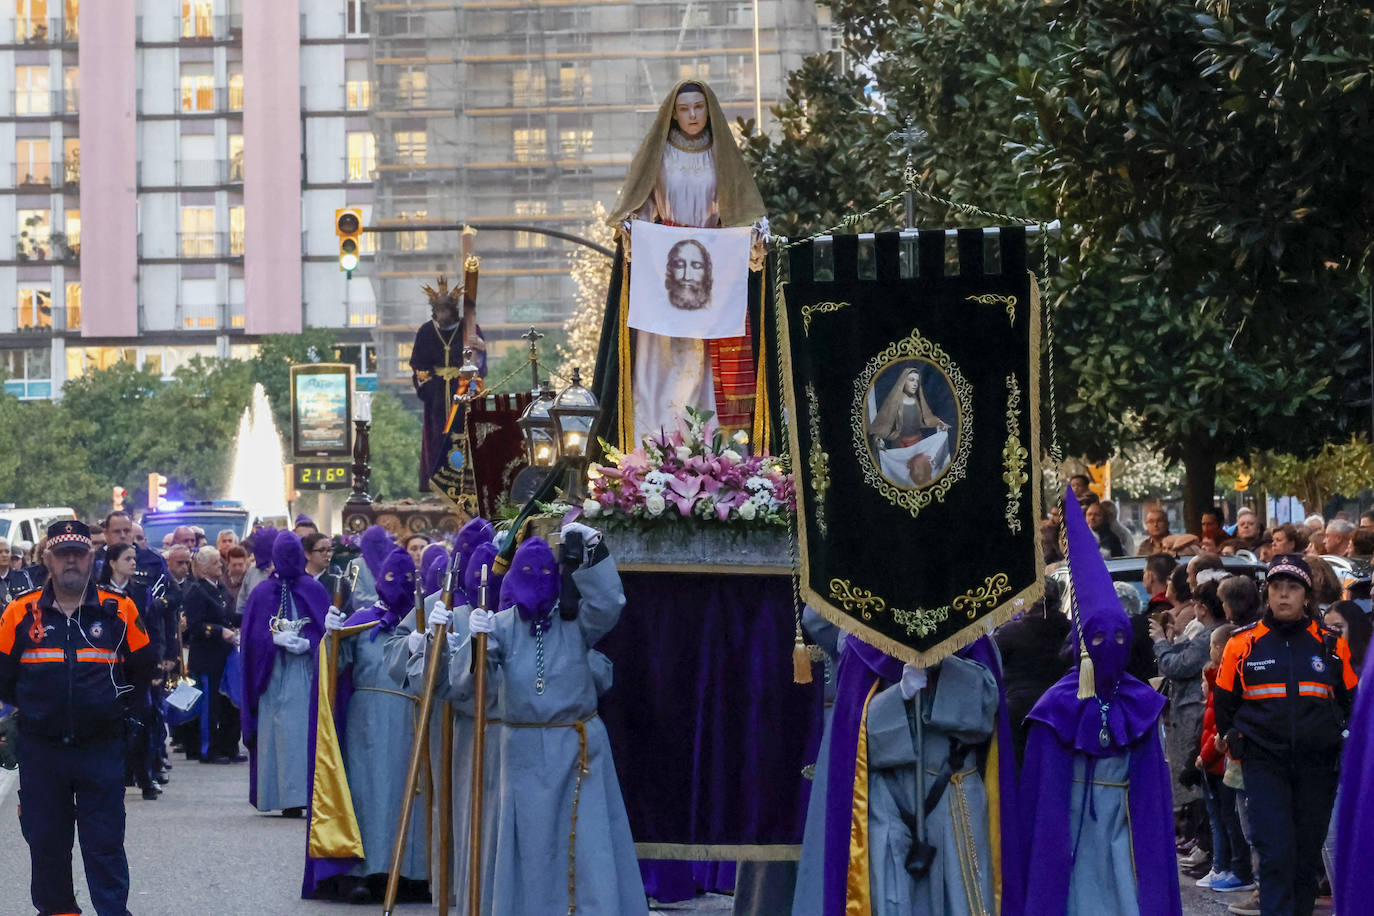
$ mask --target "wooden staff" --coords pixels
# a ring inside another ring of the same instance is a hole
[[[332,667],[337,670],[338,661],[342,635],[338,629],[329,633],[328,658]],[[344,576],[341,571],[336,578],[335,588],[332,597],[332,606],[342,613],[344,598]],[[331,673],[329,684],[329,699],[331,714],[335,703],[337,684],[337,678]]]
[[[438,911],[441,916],[447,916],[452,882],[453,834],[453,753],[454,731],[453,707],[451,702],[444,702],[442,710],[439,788],[439,839]]]
[[[384,899],[384,916],[391,916],[395,906],[414,797],[418,794],[422,767],[428,773],[428,748],[427,735],[437,681],[443,653],[434,648],[428,652],[417,723],[417,731],[409,764],[403,800]],[[456,564],[452,563],[439,601],[447,608],[451,605]],[[432,641],[435,647],[445,645],[449,627],[442,625],[436,628]],[[423,599],[417,603],[415,610],[417,632],[423,632]],[[417,585],[418,592],[422,593],[424,587]]]
[[[468,876],[470,916],[481,916],[482,841],[485,737],[486,717],[486,675],[487,633],[473,633],[474,681],[474,727],[470,826]],[[487,583],[489,568],[482,567],[479,607],[488,611],[488,588]]]

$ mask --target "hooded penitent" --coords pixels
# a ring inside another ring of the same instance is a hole
[[[475,549],[482,544],[491,543],[494,537],[494,529],[490,522],[483,518],[479,517],[472,519],[461,528],[455,537],[454,548],[460,555],[459,570],[460,581],[470,561],[470,557]]]
[[[414,563],[408,551],[396,546],[382,563],[377,580],[378,599],[372,606],[357,611],[346,620],[344,626],[349,627],[370,623],[374,620],[380,621],[379,626],[372,629],[371,638],[375,639],[379,632],[392,630],[400,619],[404,618],[414,608],[416,571]]]
[[[1113,841],[1128,841],[1139,913],[1164,916],[1181,913],[1168,772],[1159,735],[1159,718],[1165,704],[1163,696],[1125,671],[1130,657],[1131,631],[1096,542],[1071,491],[1064,501],[1075,632],[1091,663],[1093,694],[1079,699],[1079,672],[1070,672],[1043,695],[1027,717],[1032,726],[1024,763],[1022,809],[1025,816],[1026,914],[1064,914],[1078,857],[1105,856]],[[1104,836],[1091,793],[1095,771],[1108,758],[1127,756],[1125,837]],[[1075,761],[1082,760],[1082,781],[1075,781]],[[1075,800],[1083,815],[1071,824]]]
[[[449,556],[444,544],[436,543],[428,546],[422,554],[418,570],[422,582],[423,594],[430,595],[441,587],[444,572],[447,568]]]
[[[382,564],[393,547],[394,543],[390,533],[384,528],[378,525],[373,525],[365,529],[360,538],[360,547],[363,559],[374,580],[379,577]]]
[[[494,543],[487,543],[478,546],[472,553],[463,576],[462,586],[463,594],[467,604],[474,608],[478,607],[481,600],[482,568],[488,568],[487,589],[487,602],[490,607],[496,605],[502,589],[503,576],[495,571],[494,564],[498,551]]]
[[[551,626],[552,610],[557,606],[561,581],[560,571],[553,551],[542,538],[532,537],[521,543],[516,550],[509,569],[501,583],[499,609],[515,607],[523,620],[531,623],[531,634],[537,629],[546,630]]]
[[[253,551],[256,569],[265,570],[272,564],[272,551],[279,532],[275,527],[266,526],[253,533]]]
[[[271,620],[285,609],[288,599],[294,603],[296,615],[309,621],[302,628],[299,635],[309,640],[313,651],[324,634],[324,621],[331,603],[331,597],[323,585],[305,572],[306,557],[300,538],[290,532],[280,532],[273,543],[271,559],[274,568],[271,576],[256,587],[249,598],[243,615],[241,648],[243,653],[244,701],[240,711],[244,738],[256,737],[258,700],[270,680],[277,649],[272,640]]]
[[[608,221],[613,226],[618,226],[640,209],[653,191],[660,174],[664,148],[668,141],[678,94],[688,83],[700,89],[707,101],[709,120],[706,129],[724,142],[713,143],[717,182],[716,189],[721,225],[726,227],[751,225],[767,214],[755,181],[729,130],[729,121],[709,86],[701,80],[680,80],[667,94],[649,131],[633,159],[628,175]]]

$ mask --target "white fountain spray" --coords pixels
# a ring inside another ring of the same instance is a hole
[[[244,409],[236,439],[229,498],[242,502],[253,518],[287,516],[286,485],[284,477],[284,453],[269,401],[261,383],[254,385],[250,405]]]

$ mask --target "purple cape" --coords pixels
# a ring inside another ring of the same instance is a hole
[[[331,597],[322,584],[305,572],[305,555],[300,539],[290,532],[282,532],[276,537],[272,552],[274,571],[269,578],[255,587],[248,600],[242,619],[241,646],[243,657],[243,702],[240,710],[242,733],[245,744],[250,748],[250,802],[256,804],[256,748],[258,703],[269,682],[278,650],[273,642],[269,624],[281,607],[283,591],[288,590],[294,601],[297,615],[310,619],[299,634],[308,639],[314,653],[324,633],[324,620],[331,603]]]
[[[1070,822],[1075,755],[1084,755],[1090,768],[1099,758],[1129,753],[1129,823],[1140,913],[1155,916],[1181,916],[1181,906],[1169,777],[1160,738],[1159,721],[1166,699],[1131,675],[1122,675],[1108,718],[1112,741],[1106,749],[1100,745],[1100,708],[1096,699],[1080,700],[1076,698],[1078,674],[1076,670],[1064,676],[1043,695],[1028,716],[1031,725],[1022,772],[1020,807],[1023,814],[1021,837],[1026,857],[1025,916],[1062,916],[1066,907],[1075,845]]]
[[[860,727],[868,699],[876,684],[880,690],[901,679],[902,662],[851,635],[843,640],[836,677],[836,693],[832,716],[826,786],[822,916],[844,916],[846,909],[846,889],[857,748]]]
[[[1374,816],[1374,692],[1366,687],[1356,691],[1356,699],[1343,758],[1337,812],[1337,839],[1335,853],[1334,899],[1341,912],[1355,912],[1357,901],[1367,898],[1369,891],[1369,864],[1374,858],[1374,833],[1363,830]]]

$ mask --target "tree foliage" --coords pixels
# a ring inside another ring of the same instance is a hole
[[[1356,437],[1344,442],[1326,443],[1313,455],[1303,458],[1290,454],[1266,452],[1255,455],[1247,459],[1228,463],[1218,469],[1219,476],[1229,483],[1244,475],[1250,478],[1249,488],[1296,496],[1309,511],[1320,511],[1336,496],[1352,497],[1362,491],[1374,488],[1374,455],[1368,442]]]
[[[1065,445],[1098,459],[1125,445],[1142,447],[1185,465],[1189,519],[1211,494],[1216,462],[1258,451],[1308,452],[1353,430],[1352,393],[1366,394],[1368,317],[1358,303],[1374,229],[1374,123],[1370,117],[1374,45],[1366,10],[1305,0],[1199,5],[1181,0],[972,0],[928,3],[831,0],[849,58],[862,61],[872,78],[861,92],[856,78],[827,77],[818,59],[794,74],[779,116],[782,136],[746,138],[770,209],[796,221],[796,233],[830,226],[855,196],[832,189],[851,182],[868,207],[879,196],[873,182],[892,189],[905,154],[886,143],[886,134],[910,120],[925,133],[910,151],[922,188],[995,210],[1061,218],[1065,227],[1050,291],[1055,314],[1056,386]],[[926,210],[930,222],[958,218]]]

